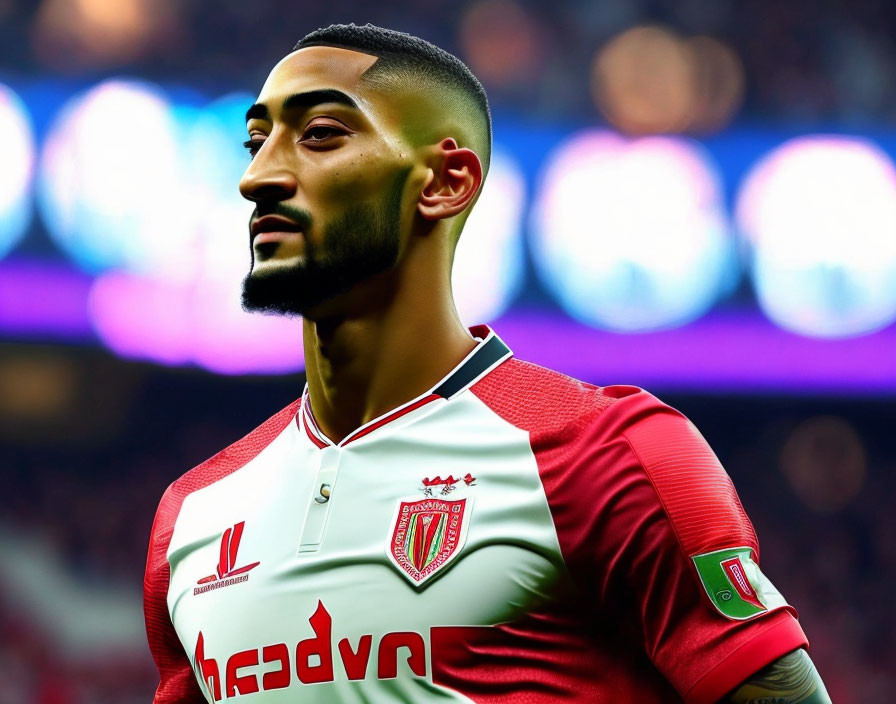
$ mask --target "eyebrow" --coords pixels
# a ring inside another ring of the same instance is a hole
[[[354,109],[359,109],[355,100],[345,93],[335,89],[320,89],[291,95],[285,99],[282,105],[282,110],[287,110],[300,108],[307,109],[321,104],[330,103],[342,104]],[[253,119],[259,119],[271,121],[269,109],[262,103],[255,103],[246,111],[246,121]]]

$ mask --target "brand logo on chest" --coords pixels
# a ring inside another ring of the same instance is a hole
[[[387,549],[388,557],[413,585],[421,585],[440,571],[456,557],[465,542],[472,502],[472,496],[454,500],[427,498],[419,500],[399,500]]]
[[[194,588],[193,593],[195,595],[247,581],[249,576],[248,572],[260,564],[259,561],[237,567],[237,555],[244,528],[246,522],[242,521],[227,529],[222,536],[219,553],[219,559],[215,574],[204,577],[197,581],[198,586]]]

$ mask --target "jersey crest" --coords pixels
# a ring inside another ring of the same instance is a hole
[[[472,501],[472,496],[454,500],[427,498],[416,500],[399,500],[387,548],[388,558],[415,587],[421,585],[443,569],[461,550],[465,541]]]

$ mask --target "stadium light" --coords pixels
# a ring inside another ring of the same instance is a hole
[[[254,99],[247,94],[230,94],[198,110],[175,104],[173,114],[181,140],[180,182],[195,215],[186,221],[191,227],[178,230],[182,238],[166,255],[164,263],[144,273],[119,269],[100,274],[92,287],[89,306],[92,323],[103,342],[121,356],[151,360],[166,364],[194,364],[221,374],[282,373],[302,368],[301,326],[298,321],[246,313],[240,305],[241,282],[250,265],[248,222],[253,206],[239,195],[238,184],[249,159],[241,144],[246,138],[244,112]]]
[[[751,272],[760,307],[774,321],[786,329],[806,335],[835,338],[868,333],[884,327],[896,319],[896,171],[889,157],[871,142],[853,137],[811,136],[790,140],[762,158],[748,173],[736,202],[736,221],[752,252]]]
[[[51,127],[42,151],[38,187],[39,210],[51,236],[83,269],[93,272],[121,266],[133,271],[159,272],[190,230],[196,213],[180,179],[179,146],[169,103],[157,88],[145,83],[115,79],[104,82],[73,98],[63,109]]]
[[[496,150],[492,155],[490,168],[481,196],[468,220],[458,244],[452,277],[452,285],[461,319],[470,325],[492,321],[505,311],[522,285],[524,273],[524,248],[521,232],[522,217],[525,205],[525,190],[524,177],[518,163],[504,151]]]
[[[533,208],[531,233],[534,264],[543,281],[570,315],[588,324],[619,331],[644,331],[678,326],[698,317],[711,306],[730,281],[735,262],[734,248],[722,202],[719,176],[705,153],[693,142],[682,138],[662,137],[627,139],[609,132],[596,130],[578,134],[562,144],[549,159]]]
[[[0,134],[4,135],[0,149],[0,260],[18,243],[31,221],[31,191],[35,152],[32,127],[24,104],[12,89],[0,83]]]

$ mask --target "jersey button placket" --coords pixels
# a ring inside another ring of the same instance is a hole
[[[316,477],[312,485],[299,545],[299,554],[314,553],[319,549],[326,526],[331,504],[333,500],[338,470],[342,452],[340,448],[333,446],[322,448],[319,454],[320,458]]]

